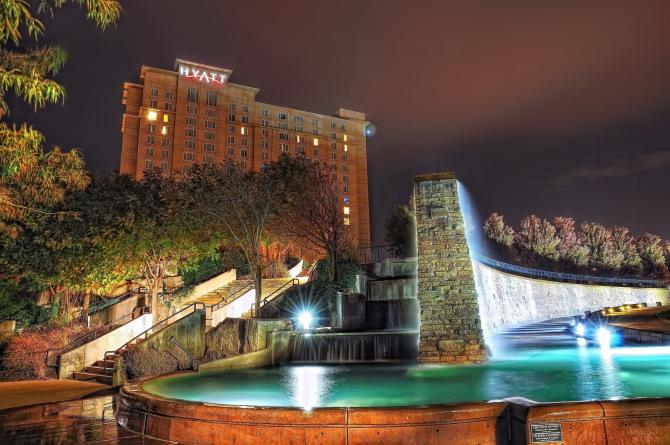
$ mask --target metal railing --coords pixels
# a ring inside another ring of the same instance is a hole
[[[402,258],[401,249],[398,245],[379,245],[375,246],[360,247],[357,251],[357,258],[360,264],[367,264],[381,262],[387,259],[398,259]]]
[[[267,296],[261,299],[257,308],[255,302],[251,304],[250,310],[252,317],[256,317],[256,312],[261,310],[265,305],[270,304],[274,309],[279,310],[272,302],[276,296],[283,292],[289,288],[300,284],[300,280],[296,278],[292,278]]]
[[[626,286],[645,287],[664,287],[664,283],[660,280],[628,278],[583,275],[555,272],[529,268],[524,267],[502,262],[473,252],[470,257],[478,262],[496,269],[502,271],[524,276],[530,278],[545,279],[555,281],[585,284],[596,284]]]
[[[234,291],[219,301],[207,307],[209,311],[210,318],[207,319],[207,321],[211,321],[212,319],[211,315],[217,310],[233,302],[248,292],[253,289],[253,283],[251,282],[243,286],[234,290]]]
[[[134,308],[131,312],[106,323],[91,331],[81,336],[76,338],[66,345],[59,348],[54,348],[47,350],[45,360],[46,367],[59,367],[59,359],[62,354],[83,345],[104,335],[147,313],[150,313],[150,307],[143,306]]]
[[[184,314],[175,320],[174,318],[190,309],[192,314],[197,310],[206,310],[206,305],[201,302],[194,302],[175,313],[154,324],[149,328],[137,335],[117,349],[106,351],[103,356],[103,367],[106,374],[107,366],[107,359],[108,355],[113,355],[117,353],[117,351],[123,350],[134,344],[139,340],[143,340],[169,326],[172,322],[182,318],[190,314]]]

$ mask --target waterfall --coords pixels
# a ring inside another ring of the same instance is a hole
[[[416,358],[417,338],[417,333],[384,333],[362,332],[360,333],[340,333],[298,334],[291,337],[288,348],[290,360],[296,362],[339,363],[349,363],[391,360],[404,360]]]

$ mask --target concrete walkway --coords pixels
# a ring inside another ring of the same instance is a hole
[[[97,383],[85,382],[70,380],[27,380],[29,381],[0,382],[0,409],[4,409],[37,404],[41,403],[58,402],[62,401],[75,400],[98,391],[111,388],[109,386]]]

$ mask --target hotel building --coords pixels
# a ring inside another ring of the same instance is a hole
[[[259,89],[229,82],[232,70],[177,59],[173,71],[142,65],[139,83],[125,82],[123,94],[122,144],[120,172],[141,180],[146,169],[159,169],[169,174],[177,174],[188,170],[193,164],[216,164],[231,159],[247,169],[258,171],[265,162],[278,159],[281,153],[305,156],[318,161],[329,171],[342,195],[342,212],[345,223],[351,225],[357,246],[368,246],[370,241],[365,114],[340,108],[334,115],[325,115],[259,102],[255,99]]]

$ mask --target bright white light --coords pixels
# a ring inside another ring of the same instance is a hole
[[[302,407],[303,410],[310,411],[316,406],[318,406],[320,398],[324,390],[322,382],[324,378],[323,373],[323,368],[316,366],[300,366],[292,368],[293,390],[293,398],[298,406]]]
[[[603,327],[602,327],[598,329],[597,334],[598,341],[602,349],[604,347],[609,348],[611,344],[612,338],[611,332],[607,328]]]
[[[581,323],[577,323],[575,327],[575,334],[579,337],[584,337],[585,335],[586,330],[583,324]]]
[[[613,352],[614,355],[623,356],[647,356],[666,355],[670,355],[670,346],[644,346],[640,347],[630,347],[616,348]]]
[[[578,346],[583,347],[585,347],[587,344],[587,340],[585,338],[581,337],[579,337],[578,339],[577,337],[577,342]]]
[[[304,311],[299,314],[298,319],[299,322],[304,330],[309,330],[312,320],[312,314],[307,311]]]

